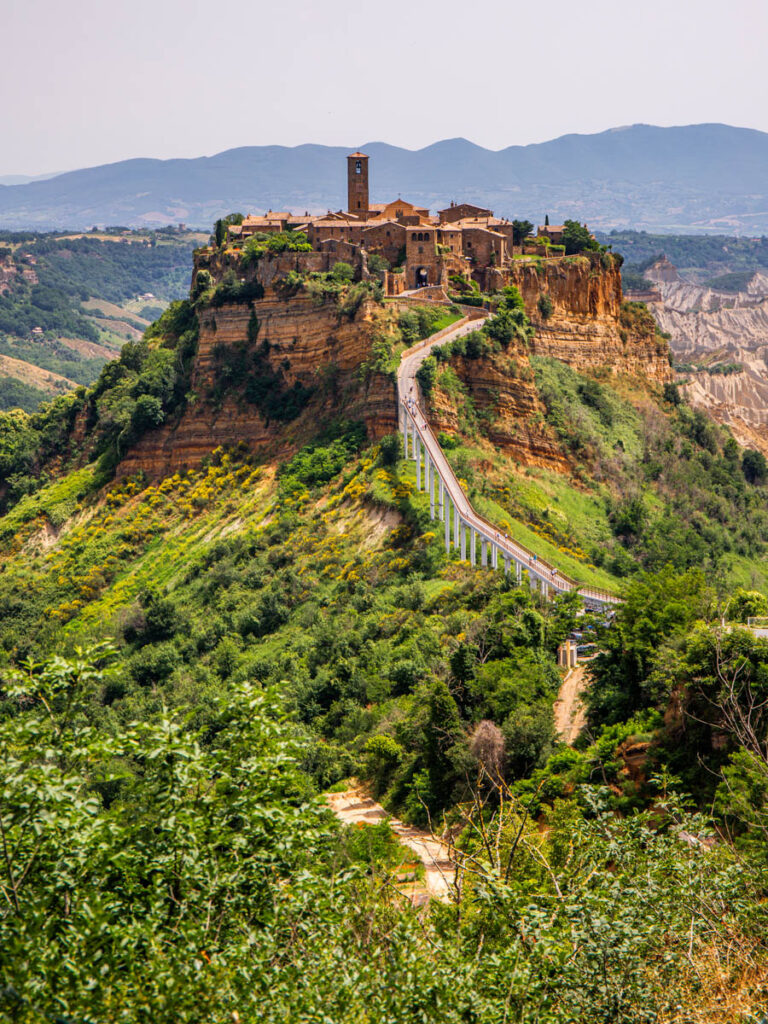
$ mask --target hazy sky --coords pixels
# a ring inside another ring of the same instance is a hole
[[[194,157],[242,145],[320,143],[356,146],[379,140],[416,149],[443,138],[462,136],[490,148],[541,141],[571,132],[588,133],[637,122],[667,125],[714,121],[768,130],[768,4],[763,0],[411,0],[274,0],[0,0],[4,97],[0,112],[0,174],[58,171],[139,156]]]

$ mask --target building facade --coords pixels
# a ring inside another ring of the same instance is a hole
[[[498,272],[509,266],[514,253],[512,222],[495,217],[491,210],[469,203],[452,203],[432,217],[428,209],[400,197],[386,202],[370,203],[369,155],[355,151],[347,157],[347,210],[331,212],[318,216],[297,216],[285,211],[269,211],[262,216],[248,215],[241,224],[229,227],[229,242],[238,245],[255,235],[297,230],[304,231],[313,249],[355,253],[363,266],[362,256],[378,255],[390,265],[387,281],[402,274],[397,290],[448,285],[457,276],[476,280],[482,285],[490,270],[498,280]]]

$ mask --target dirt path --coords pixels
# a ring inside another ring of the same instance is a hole
[[[568,671],[562,683],[557,699],[554,704],[555,729],[558,736],[562,741],[569,745],[574,742],[586,723],[586,718],[580,697],[589,682],[586,673],[587,663],[583,663]]]
[[[425,866],[425,887],[428,897],[449,903],[455,868],[449,857],[447,847],[429,833],[408,825],[388,815],[384,808],[371,798],[361,788],[327,794],[327,799],[334,813],[345,824],[363,823],[374,824],[387,820],[402,844],[412,850]],[[417,886],[412,896],[412,903],[421,902]]]

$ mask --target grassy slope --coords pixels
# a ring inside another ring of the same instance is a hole
[[[726,461],[728,436],[683,407],[676,408],[649,389],[646,381],[623,377],[587,378],[554,359],[534,358],[529,361],[544,414],[538,413],[539,425],[557,445],[572,467],[569,473],[516,464],[486,439],[494,417],[492,409],[478,414],[465,389],[450,367],[439,370],[438,383],[458,408],[460,430],[447,454],[479,512],[536,553],[583,583],[615,590],[638,563],[656,570],[668,561],[684,566],[679,549],[664,540],[666,530],[676,531],[682,543],[691,542],[697,561],[727,584],[764,588],[768,583],[764,489],[747,484],[739,468],[739,455]],[[620,510],[634,499],[640,504],[642,523],[636,534],[621,533]],[[503,372],[507,357],[498,352],[492,357]],[[519,356],[509,373],[520,374]]]

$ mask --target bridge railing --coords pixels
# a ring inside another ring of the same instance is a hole
[[[622,601],[618,596],[604,589],[583,585],[543,560],[518,541],[505,541],[500,537],[499,528],[477,513],[469,500],[429,425],[427,417],[416,400],[413,400],[413,411],[409,407],[407,401],[401,396],[400,400],[404,413],[411,421],[445,486],[450,491],[452,485],[465,499],[475,520],[485,529],[478,532],[512,559],[521,564],[520,553],[528,563],[527,568],[540,578],[549,577],[546,582],[557,590],[566,591],[577,591],[583,598],[605,604],[617,604]],[[428,346],[432,346],[443,338],[475,319],[484,319],[486,314],[478,310],[423,340],[402,353],[401,360]],[[433,451],[440,453],[444,467],[438,466]],[[421,428],[416,417],[421,414],[425,426]],[[507,544],[518,551],[507,551]],[[449,476],[450,484],[444,477]]]

